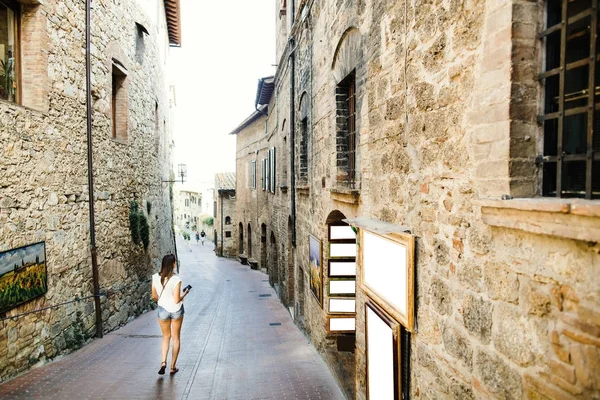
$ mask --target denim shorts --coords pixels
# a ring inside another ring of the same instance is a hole
[[[172,313],[167,311],[167,310],[160,306],[158,306],[158,318],[164,321],[171,319],[175,320],[181,318],[184,314],[184,308],[183,303],[178,311]]]

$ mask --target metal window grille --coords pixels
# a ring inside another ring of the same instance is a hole
[[[542,192],[543,196],[568,197],[576,197],[589,199],[600,198],[600,106],[595,95],[600,94],[600,72],[597,37],[598,25],[598,0],[547,0],[546,29],[538,35],[544,42],[546,52],[544,70],[539,77],[544,83],[544,103],[543,114],[540,118],[544,126],[543,154],[536,158],[542,169]]]
[[[301,122],[301,129],[299,159],[299,178],[300,182],[304,183],[308,183],[308,119],[304,118]]]
[[[348,127],[348,180],[351,182],[355,182],[356,150],[356,138],[355,115],[356,110],[355,85],[355,76],[352,75],[348,84],[348,96],[347,100],[348,106],[348,117],[347,121]]]

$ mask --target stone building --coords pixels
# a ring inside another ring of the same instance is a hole
[[[236,229],[235,225],[236,217],[236,175],[233,173],[220,173],[215,176],[215,192],[217,196],[214,200],[214,208],[215,212],[214,221],[214,231],[212,234],[215,244],[215,251],[219,256],[226,257],[237,257],[237,252]]]
[[[270,279],[297,322],[324,357],[349,398],[406,398],[528,398],[577,399],[600,398],[600,274],[600,173],[597,153],[600,134],[597,130],[597,48],[595,42],[598,14],[588,1],[539,1],[349,1],[277,0],[277,71],[274,77],[259,80],[255,113],[237,129],[237,195],[238,255],[268,270]],[[388,353],[368,346],[369,334],[389,334]],[[381,360],[387,371],[379,381],[366,370],[370,359]],[[391,288],[407,295],[401,308],[383,293]],[[395,275],[394,268],[407,268],[402,280]],[[380,289],[369,280],[377,275]],[[369,269],[377,259],[381,269]],[[380,273],[391,267],[389,279]]]
[[[115,329],[150,308],[150,277],[159,267],[163,255],[174,251],[170,186],[161,180],[169,180],[171,165],[173,87],[169,86],[166,73],[169,46],[180,46],[179,2],[175,0],[93,2],[90,25],[86,25],[86,1],[0,1],[0,53],[3,88],[0,100],[0,259],[7,260],[7,251],[43,241],[45,250],[41,257],[46,269],[38,281],[29,281],[29,285],[42,285],[45,293],[23,304],[4,303],[0,313],[0,380],[7,379],[34,365],[81,347],[97,333],[92,266],[86,130],[89,122],[92,137],[94,190],[93,195],[101,319],[104,332]],[[87,117],[86,57],[90,55],[91,96],[91,119]],[[0,294],[7,293],[7,281],[0,278]],[[90,43],[87,47],[86,26],[90,28]],[[0,274],[7,276],[5,265],[0,265]],[[138,243],[133,242],[134,231],[139,233]]]
[[[201,222],[201,214],[203,213],[202,202],[202,194],[196,191],[182,189],[175,187],[174,190],[174,214],[175,222],[180,229],[187,228],[195,231],[200,229]]]

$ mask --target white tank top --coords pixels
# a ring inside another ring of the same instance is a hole
[[[161,278],[158,272],[152,276],[152,283],[155,289],[158,296],[159,296],[158,305],[162,307],[167,311],[171,313],[179,311],[183,303],[182,301],[178,303],[175,302],[174,294],[176,289],[177,284],[181,283],[181,279],[178,275],[174,275],[165,283],[164,290],[161,282]]]

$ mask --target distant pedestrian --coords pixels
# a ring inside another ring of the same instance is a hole
[[[199,243],[200,236],[198,232],[196,232],[195,237],[196,237],[197,245],[198,247]]]
[[[182,282],[180,278],[175,272],[177,262],[174,254],[170,254],[163,257],[162,264],[160,272],[152,275],[152,298],[158,302],[158,320],[162,333],[161,356],[162,361],[158,374],[164,375],[167,364],[167,358],[170,345],[170,339],[173,338],[173,344],[170,375],[172,375],[178,372],[176,365],[177,360],[180,349],[180,333],[183,320],[184,312],[183,300],[189,292],[191,286],[184,288],[182,293],[181,286]]]
[[[206,235],[203,229],[200,234],[201,238],[202,245],[204,246],[204,243]]]

